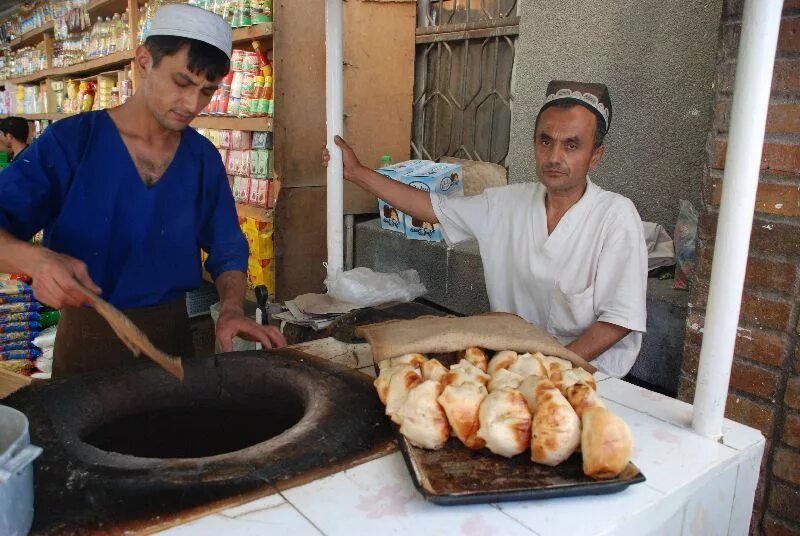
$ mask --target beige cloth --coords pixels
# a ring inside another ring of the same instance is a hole
[[[540,352],[546,355],[561,357],[594,374],[597,369],[573,352],[564,347],[553,337],[515,314],[495,312],[477,316],[463,317],[443,317],[425,316],[410,320],[394,320],[356,328],[355,334],[369,341],[375,362],[409,353],[443,353],[463,350],[468,347],[479,347],[495,351],[510,350],[521,352]]]
[[[482,162],[451,157],[442,157],[441,162],[457,164],[462,165],[463,175],[463,186],[464,196],[472,196],[480,194],[487,188],[507,185],[507,170],[502,166],[487,162]]]
[[[310,293],[300,295],[293,299],[295,304],[302,312],[310,315],[319,314],[327,314],[331,313],[342,314],[351,312],[353,310],[361,308],[360,306],[345,302],[340,301],[335,299],[328,294],[321,294]]]

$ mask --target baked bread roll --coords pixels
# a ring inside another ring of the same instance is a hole
[[[443,376],[449,371],[444,365],[436,359],[430,359],[421,365],[421,372],[424,380],[433,380],[438,382],[442,380]]]
[[[518,389],[517,388],[523,380],[522,376],[507,369],[499,369],[491,378],[488,383],[488,391],[491,392],[498,390]]]
[[[632,437],[628,425],[619,417],[602,407],[594,407],[584,410],[582,418],[581,448],[583,459],[583,471],[585,475],[595,479],[611,479],[617,477],[629,463],[632,452]]]
[[[532,414],[536,408],[536,400],[535,389],[539,382],[548,381],[546,377],[532,376],[527,376],[520,384],[517,389],[523,396]]]
[[[495,354],[489,362],[487,370],[488,374],[493,375],[495,374],[497,370],[506,369],[510,366],[517,360],[518,354],[514,351],[507,350],[505,351],[501,351]]]
[[[475,347],[470,347],[460,353],[459,357],[466,360],[484,372],[487,372],[488,364],[488,360],[485,352],[481,348]]]
[[[428,361],[427,357],[422,354],[416,353],[412,353],[399,356],[391,359],[392,365],[405,364],[409,364],[419,369],[424,362]]]
[[[444,410],[453,432],[468,448],[477,450],[484,447],[485,442],[477,438],[477,434],[479,427],[479,410],[482,403],[488,394],[485,385],[473,382],[465,382],[458,386],[450,385],[446,386],[437,400]]]
[[[414,368],[413,366],[407,364],[391,365],[390,360],[386,360],[379,362],[379,374],[373,382],[380,400],[382,404],[387,405],[387,398],[391,377],[397,372],[401,370],[409,370],[409,367]]]
[[[580,381],[575,384],[567,388],[567,392],[566,397],[578,416],[582,418],[584,411],[590,408],[597,407],[605,408],[605,406],[594,388],[584,381]]]
[[[408,395],[411,390],[423,381],[420,372],[411,365],[402,364],[397,366],[397,370],[391,375],[386,396],[386,403],[385,414],[390,417],[392,421],[399,425],[403,423],[397,412],[405,402]]]
[[[399,409],[397,414],[401,422],[400,433],[407,438],[409,442],[418,447],[435,450],[443,447],[449,437],[450,429],[446,414],[437,400],[443,389],[442,384],[429,380],[418,384],[410,390],[405,401]]]
[[[459,363],[451,366],[449,372],[442,377],[441,382],[444,386],[451,385],[457,386],[467,382],[473,382],[480,383],[485,385],[491,377],[466,360],[462,359]]]
[[[593,389],[596,389],[596,382],[594,377],[592,374],[580,367],[576,367],[566,370],[558,370],[553,373],[550,378],[556,387],[565,395],[569,387],[581,381],[583,381]]]
[[[529,448],[531,436],[531,415],[523,396],[516,390],[501,390],[489,394],[484,400],[480,407],[479,414],[479,428],[477,437],[485,442],[485,446],[492,452],[501,456],[510,457],[521,453]]]
[[[537,352],[536,356],[541,360],[546,370],[549,378],[557,371],[564,371],[573,368],[572,363],[568,360],[553,356],[547,356]]]
[[[519,355],[516,361],[508,367],[508,370],[517,374],[524,378],[533,375],[543,377],[547,377],[547,371],[540,357],[537,357],[543,355],[537,352],[536,355],[528,353]]]
[[[536,408],[533,414],[531,453],[531,461],[550,466],[556,466],[571,456],[581,441],[581,430],[580,421],[576,413],[558,389],[549,381],[541,381],[534,387]]]

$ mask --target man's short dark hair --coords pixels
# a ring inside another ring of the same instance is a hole
[[[29,133],[29,126],[26,119],[13,116],[5,118],[0,121],[0,132],[11,135],[20,142],[27,144]]]
[[[175,36],[156,35],[148,37],[145,41],[144,45],[150,53],[153,59],[153,67],[157,67],[163,57],[173,55],[179,52],[183,47],[188,46],[188,70],[198,75],[205,75],[206,79],[210,81],[216,80],[226,75],[230,69],[230,61],[227,55],[217,47],[198,40]]]
[[[535,124],[535,132],[538,127],[538,122],[539,118],[544,111],[549,108],[554,107],[565,109],[571,108],[575,106],[581,106],[592,112],[596,119],[596,123],[594,135],[594,147],[595,149],[599,147],[603,144],[607,129],[605,126],[605,120],[599,112],[584,104],[577,100],[565,99],[558,99],[545,104],[540,110],[537,116]]]

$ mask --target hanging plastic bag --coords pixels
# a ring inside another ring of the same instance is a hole
[[[368,307],[390,302],[406,302],[411,301],[425,294],[427,290],[421,282],[419,275],[415,269],[407,270],[400,273],[379,273],[365,267],[355,268],[355,269],[339,273],[325,280],[329,295],[340,301],[364,307]]]
[[[675,277],[673,286],[677,289],[688,289],[690,280],[695,270],[695,262],[696,240],[698,220],[698,215],[691,203],[685,200],[679,200],[679,213],[675,229],[675,243],[676,265]]]

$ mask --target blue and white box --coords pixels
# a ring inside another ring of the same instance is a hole
[[[382,228],[385,229],[405,234],[405,213],[388,204],[384,200],[378,199],[378,210]],[[411,160],[394,164],[377,169],[376,172],[385,176],[393,180],[402,181],[403,177],[417,169],[429,166],[434,163],[428,160]]]
[[[432,163],[427,166],[418,168],[407,174],[401,179],[404,183],[421,190],[451,197],[463,196],[463,171],[461,166],[457,164],[441,163]],[[406,237],[409,239],[430,241],[437,242],[443,240],[440,225],[419,221],[406,214],[404,224]]]

